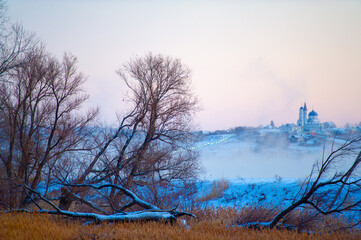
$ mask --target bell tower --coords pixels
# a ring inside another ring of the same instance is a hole
[[[302,125],[306,125],[307,123],[307,110],[308,112],[306,102],[304,103],[303,112],[304,112],[303,115],[303,121],[302,119],[303,123]]]

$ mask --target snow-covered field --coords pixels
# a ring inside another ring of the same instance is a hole
[[[234,207],[239,209],[248,206],[260,206],[260,205],[272,207],[281,207],[290,205],[300,188],[301,183],[295,179],[282,179],[280,182],[275,179],[240,179],[232,179],[229,183],[229,187],[225,190],[220,198],[216,198],[203,203],[202,206],[227,207]],[[207,180],[202,182],[199,188],[199,195],[207,195],[212,187],[212,181]]]

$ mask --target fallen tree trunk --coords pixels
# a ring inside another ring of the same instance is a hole
[[[88,213],[68,211],[63,210],[59,211],[55,210],[44,210],[44,209],[36,211],[32,211],[25,209],[15,209],[6,212],[20,212],[39,213],[50,214],[63,215],[75,218],[81,218],[94,220],[96,222],[102,222],[106,221],[117,222],[126,222],[149,221],[161,221],[168,222],[172,223],[176,221],[178,217],[185,215],[195,217],[194,215],[189,213],[176,211],[156,211],[148,210],[136,212],[124,213],[115,214],[107,215],[92,213]]]
[[[133,200],[129,203],[125,204],[122,209],[135,205],[138,205],[146,209],[142,211],[126,212],[122,211],[112,214],[106,214],[106,211],[90,201],[82,199],[79,196],[72,194],[74,198],[86,204],[102,214],[82,212],[78,212],[63,210],[37,191],[24,184],[19,184],[26,192],[27,195],[35,194],[40,199],[56,210],[48,210],[41,207],[33,197],[30,197],[31,201],[40,209],[36,211],[32,211],[27,209],[12,209],[6,212],[27,212],[62,215],[82,219],[90,219],[96,222],[101,222],[108,221],[117,222],[154,221],[163,221],[172,223],[176,221],[178,217],[185,216],[195,217],[196,216],[188,212],[176,211],[176,208],[168,209],[161,209],[147,202],[142,200],[135,194],[131,191],[118,185],[111,184],[107,184],[96,186],[88,184],[70,185],[68,186],[79,187],[89,187],[97,189],[100,189],[108,187],[115,188],[121,191]]]

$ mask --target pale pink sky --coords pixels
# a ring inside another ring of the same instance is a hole
[[[313,107],[318,113],[321,121],[333,121],[339,126],[349,123],[361,123],[361,1],[193,1],[153,1],[79,0],[75,1],[35,0],[30,1],[12,0],[8,2],[8,12],[12,21],[21,22],[25,28],[36,33],[46,44],[48,50],[59,57],[64,51],[71,52],[78,57],[80,70],[88,76],[87,89],[91,96],[90,105],[100,105],[104,119],[110,123],[116,120],[115,114],[125,108],[120,104],[124,90],[115,71],[125,62],[136,55],[141,56],[149,52],[166,54],[180,59],[192,69],[194,90],[202,102],[203,110],[197,115],[195,120],[201,128],[209,130],[222,129],[238,126],[248,126],[267,125],[272,119],[277,125],[297,122],[299,106],[306,100],[310,111]]]

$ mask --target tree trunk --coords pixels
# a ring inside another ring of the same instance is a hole
[[[68,190],[64,188],[61,189],[61,194],[59,204],[59,208],[63,210],[69,210],[70,207],[73,201],[70,197],[70,194]]]

